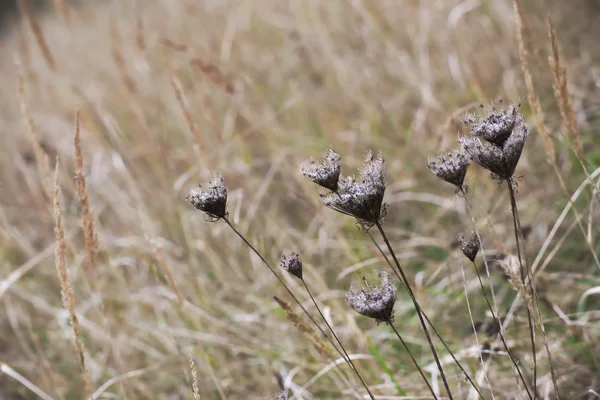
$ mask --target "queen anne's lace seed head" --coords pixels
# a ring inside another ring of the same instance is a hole
[[[326,206],[339,212],[345,214],[355,217],[362,226],[367,229],[379,222],[385,217],[386,213],[387,207],[383,202],[385,191],[387,185],[385,175],[385,163],[381,154],[374,158],[371,153],[367,153],[364,166],[360,171],[360,175],[357,181],[350,177],[340,179],[337,192],[321,196],[322,201]]]
[[[449,153],[443,154],[436,157],[430,157],[428,163],[428,167],[433,173],[433,174],[447,182],[456,186],[460,189],[463,185],[469,163],[469,159],[462,149],[454,150]]]
[[[465,122],[469,129],[471,135],[479,137],[501,147],[511,134],[518,119],[518,111],[520,104],[514,103],[508,107],[503,109],[496,109],[495,103],[487,116],[479,118],[472,115],[465,117]]]
[[[473,262],[478,254],[480,247],[480,242],[478,237],[476,233],[472,232],[470,236],[466,238],[461,232],[458,236],[457,239],[460,246],[461,250],[466,257]]]
[[[275,400],[286,400],[287,398],[287,397],[284,391],[279,391],[275,396]]]
[[[286,271],[292,274],[301,280],[303,279],[302,269],[303,265],[299,255],[294,252],[289,253],[282,253],[280,260],[280,266]]]
[[[203,189],[202,186],[190,190],[189,194],[187,196],[187,200],[191,202],[198,210],[205,212],[205,213],[210,221],[216,221],[227,216],[226,206],[227,200],[227,189],[224,183],[223,175],[217,173],[214,178],[207,183],[207,189]]]
[[[351,307],[357,312],[363,315],[374,319],[378,322],[392,323],[393,319],[393,310],[395,302],[396,288],[390,281],[389,275],[385,272],[379,272],[378,277],[380,281],[378,285],[369,285],[365,279],[364,286],[356,285],[351,286],[347,294],[347,300]]]
[[[300,170],[302,174],[313,182],[321,186],[334,192],[338,190],[338,184],[341,168],[341,156],[332,149],[327,149],[321,160],[317,161],[311,159],[301,163]]]

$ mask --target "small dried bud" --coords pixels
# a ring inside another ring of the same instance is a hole
[[[339,184],[338,191],[321,197],[323,203],[328,207],[341,213],[355,217],[362,226],[367,229],[379,222],[385,217],[386,213],[387,207],[383,202],[385,191],[387,185],[385,177],[385,166],[383,157],[380,153],[375,159],[369,151],[366,156],[364,167],[360,171],[360,175],[357,181],[350,177],[340,179]]]
[[[275,396],[275,400],[286,400],[287,398],[287,397],[284,391],[279,391]]]
[[[500,118],[500,113],[505,120],[502,124],[507,127],[510,125],[510,131],[508,135],[504,135],[505,131],[498,128],[494,130],[490,127],[489,132],[498,132],[502,131],[502,135],[495,136],[493,140],[477,131],[471,130],[474,135],[484,138],[488,143],[484,143],[477,137],[460,137],[459,141],[471,160],[490,171],[501,179],[510,180],[513,175],[523,150],[528,134],[528,128],[523,119],[522,115],[517,112],[518,106],[513,105],[506,111],[501,112],[493,111],[490,115],[496,115],[496,119]]]
[[[327,149],[323,155],[323,159],[319,161],[309,160],[302,162],[300,166],[300,170],[303,175],[313,182],[321,186],[334,192],[338,190],[338,184],[341,168],[341,156],[332,149]]]
[[[443,154],[436,157],[430,157],[428,163],[428,167],[433,173],[433,174],[447,182],[456,186],[460,189],[463,185],[469,163],[469,159],[462,149],[454,150],[449,153]]]
[[[466,238],[461,232],[458,236],[457,239],[460,246],[461,250],[466,257],[473,262],[478,254],[480,247],[480,242],[478,237],[476,233],[472,232],[470,236]]]
[[[347,300],[351,307],[357,312],[367,317],[375,319],[378,323],[381,322],[391,323],[393,320],[393,310],[395,302],[396,287],[390,281],[389,275],[385,272],[379,272],[378,275],[380,282],[380,286],[369,285],[365,278],[365,287],[357,285],[352,285],[347,294]]]
[[[508,108],[497,110],[494,103],[489,114],[481,118],[477,118],[473,116],[469,116],[465,119],[465,123],[469,128],[471,135],[479,137],[501,147],[511,134],[518,118],[518,110],[520,105],[517,103],[513,103]]]
[[[283,253],[280,258],[280,266],[286,271],[292,274],[301,280],[303,280],[302,267],[302,262],[299,255],[294,252],[289,253]]]
[[[224,183],[223,175],[217,173],[214,178],[207,183],[208,190],[203,189],[200,185],[198,188],[191,189],[186,199],[191,202],[194,207],[203,212],[208,216],[209,221],[216,221],[227,216],[226,208],[227,198],[227,189]]]

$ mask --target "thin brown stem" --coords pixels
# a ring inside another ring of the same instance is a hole
[[[243,242],[253,251],[268,268],[296,303],[308,317],[321,333],[329,342],[342,358],[345,359],[344,352],[340,351],[333,341],[320,326],[312,316],[306,309],[279,275],[275,271],[274,269],[262,255],[229,220],[227,217],[222,218],[226,223]],[[376,400],[368,387],[359,375],[360,380],[367,391],[371,399]],[[358,376],[358,371],[353,368],[353,370]]]
[[[548,344],[543,320],[539,306],[539,300],[533,274],[530,265],[527,251],[521,227],[520,219],[516,200],[515,191],[512,180],[508,180],[507,184],[509,191],[515,236],[522,278],[523,280],[523,268],[527,273],[527,278],[529,282],[529,288],[531,292],[533,306],[542,334],[544,346],[548,359],[553,386],[557,399],[561,399],[551,354]],[[536,363],[534,335],[529,307],[526,307],[528,312],[528,320],[530,327],[532,342],[532,346],[534,366],[534,396],[537,397],[536,380]],[[523,265],[523,259],[526,263]],[[522,281],[525,285],[525,280]]]
[[[346,360],[355,372],[357,376],[371,397],[373,397],[367,385],[362,376],[351,359],[342,343],[332,327],[327,320],[323,314],[307,284],[304,279],[301,279],[304,286],[315,307],[323,320],[342,350],[345,356]]]
[[[431,328],[440,341],[455,363],[463,373],[465,377],[480,396],[481,398],[485,398],[480,391],[476,384],[456,357],[443,338],[439,332],[435,327],[427,315],[422,309],[417,300],[409,293],[409,294],[417,304],[423,316],[428,323]],[[398,279],[402,280],[402,278],[392,263],[379,245],[371,234],[372,233],[368,232],[369,237],[382,256],[383,256],[387,263],[398,278]],[[404,282],[403,281],[403,285],[406,286]]]
[[[436,364],[439,370],[444,386],[445,387],[449,398],[452,400],[453,398],[451,391],[444,372],[436,350],[424,320],[421,309],[417,301],[409,281],[406,276],[399,262],[383,228],[379,220],[376,225],[391,255],[403,282],[412,300],[418,316],[422,329],[425,334],[427,340]]]
[[[433,397],[437,400],[438,398],[431,385],[429,381],[425,375],[422,369],[418,364],[406,343],[394,325],[392,321],[387,321],[387,323],[392,329],[406,350],[412,361],[415,366],[426,384],[429,390]]]

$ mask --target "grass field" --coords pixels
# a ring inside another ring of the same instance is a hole
[[[600,181],[600,30],[598,5],[592,1],[476,0],[339,1],[295,0],[80,1],[76,6],[57,0],[44,13],[36,13],[20,0],[22,20],[14,22],[0,41],[0,399],[276,399],[407,399],[443,398],[466,399],[600,399],[600,208],[597,187]],[[513,209],[507,184],[490,179],[490,172],[471,162],[466,177],[466,196],[428,170],[428,158],[458,147],[457,135],[468,135],[465,114],[486,115],[494,101],[499,110],[517,101],[530,133],[511,181],[517,191]],[[387,215],[367,231],[354,218],[324,207],[317,188],[298,169],[303,159],[319,159],[328,147],[341,155],[342,175],[358,175],[366,152],[385,157]],[[393,320],[379,323],[354,311],[345,297],[351,283],[376,282],[376,271],[390,271],[392,250],[402,267],[415,298],[393,274],[389,276],[396,290]],[[226,218],[213,221],[186,201],[189,191],[212,178],[220,172],[228,189]],[[470,383],[438,337],[431,335],[445,377],[441,377],[415,303],[427,316],[475,385]],[[474,222],[482,244],[473,264],[462,254],[455,237],[472,231]],[[303,263],[303,281],[278,267],[283,251],[300,253]],[[351,366],[333,339],[329,324],[353,362]],[[247,240],[273,269],[274,275],[243,240]]]

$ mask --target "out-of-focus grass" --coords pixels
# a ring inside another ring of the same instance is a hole
[[[512,7],[509,1],[353,1],[201,1],[104,2],[73,7],[69,24],[53,13],[40,16],[41,28],[58,67],[51,72],[25,23],[1,40],[0,79],[0,262],[0,360],[54,398],[82,398],[82,379],[52,259],[54,239],[52,214],[19,105],[16,87],[19,70],[25,80],[28,106],[40,131],[40,140],[51,161],[60,158],[63,190],[63,216],[69,248],[67,253],[90,376],[96,389],[112,378],[123,377],[105,389],[119,398],[177,398],[191,395],[188,349],[194,353],[202,398],[256,398],[276,392],[276,373],[288,378],[296,390],[324,371],[308,388],[304,398],[346,398],[349,386],[289,322],[271,297],[284,294],[271,275],[221,223],[209,224],[183,200],[188,189],[215,170],[222,172],[230,189],[229,209],[232,218],[273,263],[285,248],[302,253],[307,277],[350,353],[367,355],[356,362],[377,395],[422,394],[427,392],[388,330],[357,317],[344,302],[344,291],[352,279],[374,268],[384,268],[384,262],[353,222],[319,206],[316,190],[298,176],[297,162],[333,146],[343,157],[345,174],[358,165],[366,149],[381,150],[387,160],[390,212],[385,225],[428,314],[471,372],[480,368],[464,296],[461,270],[464,266],[475,319],[486,320],[486,309],[473,273],[451,245],[457,233],[471,229],[462,201],[426,171],[427,156],[455,147],[463,113],[500,95],[509,101],[526,97],[519,64]],[[583,291],[600,284],[599,271],[570,212],[550,245],[551,258],[541,277],[549,341],[565,398],[585,398],[588,389],[598,390],[598,301],[588,297],[584,311],[576,308]],[[574,6],[552,5],[584,141],[588,171],[598,169],[598,55],[594,5],[578,0]],[[529,139],[517,173],[521,175],[518,197],[523,223],[532,228],[527,245],[533,259],[568,201],[544,157],[541,141],[534,132]],[[533,1],[528,10],[534,76],[557,150],[557,163],[572,193],[586,177],[570,149],[552,93],[543,20],[547,11]],[[514,252],[508,196],[483,171],[471,166],[466,180],[488,254]],[[74,179],[74,110],[81,110],[85,173],[99,237],[98,270],[90,271],[84,246]],[[407,295],[399,292],[395,321],[421,363],[433,363]],[[505,356],[495,356],[488,373],[496,394],[511,397],[516,379]],[[575,203],[590,229],[597,250],[598,203],[588,189]],[[526,321],[518,318],[506,332],[525,366],[532,364],[525,339]],[[159,246],[186,301],[181,308],[156,261],[152,246]],[[16,380],[0,374],[0,398],[30,398],[33,394]],[[509,306],[515,293],[496,269],[493,274],[500,305]],[[466,395],[468,386],[448,361],[452,388]],[[187,123],[170,81],[179,87],[193,124]],[[548,370],[542,365],[540,380],[549,382]]]

